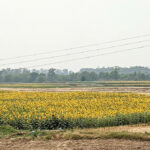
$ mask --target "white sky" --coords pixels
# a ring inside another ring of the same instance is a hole
[[[73,47],[108,41],[121,39],[122,38],[135,36],[137,35],[150,34],[150,0],[0,0],[0,59],[44,52]],[[88,67],[119,66],[133,66],[137,65],[144,66],[150,66],[150,47],[132,51],[96,57],[94,58],[56,64],[37,67],[40,68],[48,68],[52,67],[61,69],[66,68],[76,71],[82,68]],[[98,55],[105,52],[125,49],[144,45],[150,45],[150,41],[148,41],[143,43],[106,50],[100,51],[92,51],[89,53],[85,53],[78,55],[69,55],[69,56],[52,59],[47,59],[39,61],[25,63],[21,63],[13,65],[6,65],[0,68],[5,68],[9,67],[13,68],[26,67],[48,63],[51,63],[63,60],[72,59],[94,55]],[[4,64],[21,61],[46,57],[49,57],[64,54],[72,53],[99,48],[125,43],[130,41],[126,41],[124,42],[120,42],[113,44],[107,44],[94,47],[64,51],[57,53],[52,53],[13,60],[0,61],[0,64]],[[138,39],[130,40],[131,41],[150,40],[150,36]]]

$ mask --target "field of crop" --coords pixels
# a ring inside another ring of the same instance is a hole
[[[38,128],[45,129],[68,128],[81,127],[79,128],[87,127],[85,128],[94,127],[109,126],[129,124],[145,123],[150,122],[150,96],[146,95],[130,93],[111,93],[89,92],[43,92],[20,92],[0,91],[0,124],[8,124],[17,128],[21,129]]]
[[[79,82],[75,81],[75,82],[53,83],[0,83],[0,88],[80,88],[84,87],[82,88],[89,87],[150,87],[150,81],[83,81]]]

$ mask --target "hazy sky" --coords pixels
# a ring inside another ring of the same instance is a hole
[[[102,51],[94,51],[98,48],[102,48],[114,45],[118,45],[131,42],[135,42],[143,40],[150,40],[150,36],[132,40],[125,41],[79,49],[73,49],[55,53],[54,50],[56,50],[73,47],[115,40],[139,35],[150,34],[150,0],[0,0],[0,59],[33,54],[44,52],[49,52],[48,54],[42,55],[35,55],[31,57],[22,58],[13,60],[9,59],[0,61],[0,65],[28,60],[68,54],[66,57],[62,57],[45,59],[39,61],[0,66],[0,68],[4,68],[11,67],[11,68],[28,67],[36,65],[49,64],[36,68],[47,68],[51,67],[60,68],[67,68],[73,70],[77,70],[81,68],[90,67],[124,66],[133,66],[137,65],[144,66],[150,66],[150,47],[126,52],[100,56],[76,61],[54,64],[50,64],[55,62],[85,57],[118,50],[122,50],[141,46],[150,45],[150,41],[142,42],[144,43],[134,44],[117,48],[101,50]],[[89,50],[92,52],[86,53],[74,54],[74,53]]]

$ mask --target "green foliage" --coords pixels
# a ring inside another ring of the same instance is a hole
[[[4,126],[0,126],[0,137],[2,137],[7,135],[11,135],[17,133],[18,131],[12,127],[7,125],[2,125]]]
[[[150,69],[148,68],[140,67],[122,68],[116,67],[112,67],[110,68],[106,68],[86,69],[82,69],[78,72],[76,73],[72,72],[68,72],[68,69],[60,70],[52,68],[48,70],[34,70],[30,71],[26,69],[6,69],[0,70],[0,82],[7,83],[17,82],[26,83],[39,83],[58,82],[77,81],[89,81],[108,80],[113,80],[117,81],[118,80],[124,80],[143,81],[150,80]]]
[[[0,118],[0,125],[2,125],[6,124],[6,120],[5,122],[4,120]]]
[[[6,123],[18,129],[38,129],[42,130],[47,129],[51,130],[56,129],[60,130],[64,129],[81,128],[91,128],[104,127],[115,126],[126,125],[130,125],[144,123],[149,123],[150,121],[150,113],[148,113],[144,112],[146,113],[142,113],[126,114],[128,115],[122,114],[117,114],[116,116],[112,117],[107,117],[99,120],[97,119],[87,119],[83,118],[73,119],[67,118],[69,119],[59,118],[59,119],[55,117],[44,120],[32,120],[29,122],[24,121],[26,120],[17,120]]]

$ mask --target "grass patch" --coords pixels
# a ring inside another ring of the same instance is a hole
[[[150,141],[150,135],[144,134],[146,133],[134,133],[130,132],[125,131],[121,132],[115,132],[109,133],[109,134],[104,136],[104,138],[111,138],[120,139],[135,140],[146,141]]]
[[[7,136],[14,135],[12,134],[17,134],[19,131],[10,126],[6,125],[2,125],[4,126],[0,126],[0,136],[1,138]]]
[[[71,132],[68,130],[64,132],[48,131],[46,131],[43,136],[43,133],[42,135],[36,132],[32,135],[32,134],[25,137],[29,137],[33,139],[38,138],[38,139],[49,140],[62,140],[60,139],[67,140],[73,140],[90,139],[119,139],[132,140],[149,141],[150,141],[150,135],[146,133],[134,133],[125,131],[121,132],[98,132],[92,133],[87,132],[81,133],[75,130],[72,132]]]
[[[18,138],[29,139],[34,140],[32,139],[49,140],[61,140],[59,139],[68,140],[72,140],[91,139],[120,139],[131,140],[150,141],[150,134],[149,132],[141,133],[137,133],[125,131],[118,132],[111,130],[113,131],[106,130],[102,131],[101,129],[103,128],[93,129],[83,129],[59,130],[36,130],[32,131],[26,130],[25,131],[14,129],[13,127],[9,126],[0,126],[0,137],[3,138]]]

